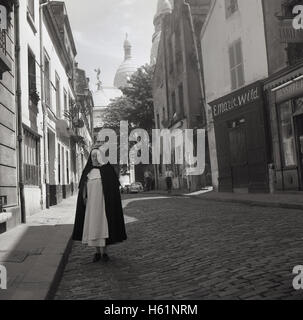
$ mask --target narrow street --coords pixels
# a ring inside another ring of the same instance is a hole
[[[177,299],[303,299],[302,291],[294,291],[292,284],[293,278],[292,271],[295,266],[301,264],[303,257],[303,216],[301,211],[256,207],[238,204],[210,202],[183,196],[164,199],[154,199],[130,202],[125,209],[125,214],[133,219],[127,224],[128,240],[124,243],[109,248],[110,262],[92,263],[94,250],[83,246],[79,243],[74,243],[62,280],[56,295],[56,300],[67,299],[101,299],[105,300],[116,299],[142,300]]]

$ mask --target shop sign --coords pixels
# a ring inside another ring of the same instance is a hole
[[[246,106],[256,102],[262,98],[262,89],[259,83],[252,86],[247,87],[225,97],[210,103],[212,108],[213,118],[217,118],[226,114],[230,112],[238,110]]]

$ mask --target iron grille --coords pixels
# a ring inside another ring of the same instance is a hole
[[[0,30],[0,49],[5,55],[6,53],[6,31],[4,30]]]

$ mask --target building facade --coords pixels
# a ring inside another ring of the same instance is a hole
[[[205,95],[208,108],[207,114],[208,120],[208,133],[212,171],[213,185],[217,191],[238,192],[258,192],[269,191],[269,175],[268,166],[270,157],[268,119],[261,81],[268,77],[268,65],[263,8],[263,1],[259,0],[246,1],[240,0],[214,0],[201,34],[201,41],[205,86]]]
[[[165,5],[165,11],[156,13],[156,17],[161,17],[162,21],[160,41],[157,54],[155,67],[153,87],[154,109],[157,129],[169,129],[171,133],[176,129],[203,129],[206,125],[206,121],[204,101],[204,94],[201,61],[202,63],[198,42],[201,29],[207,15],[209,7],[209,1],[191,1],[175,0],[171,9],[171,14]],[[197,190],[208,184],[207,175],[210,166],[206,166],[206,173],[201,176],[194,176],[186,175],[187,164],[184,161],[184,165],[173,165],[174,177],[174,188],[187,188],[190,190]],[[165,189],[165,177],[166,165],[157,166],[156,175],[157,188]],[[172,162],[175,163],[175,154],[172,154]],[[208,152],[206,152],[206,164],[208,161]],[[158,8],[163,8],[159,4]]]
[[[8,1],[0,0],[0,11],[1,48],[0,57],[0,106],[1,110],[0,125],[0,232],[4,232],[22,222],[26,222],[27,217],[41,210],[56,204],[73,193],[79,180],[79,160],[74,157],[83,155],[82,168],[88,155],[88,150],[92,143],[92,99],[85,74],[85,93],[75,90],[76,84],[75,74],[79,75],[80,71],[75,63],[76,49],[64,2],[60,1]],[[76,117],[70,117],[76,111]]]
[[[17,28],[16,21],[18,14],[16,10],[15,1],[1,0],[0,3],[0,93],[0,233],[7,231],[22,221],[21,208],[21,203],[19,179],[19,163],[18,165],[19,143],[17,139],[19,134],[18,117],[20,110],[20,106],[17,102],[16,90],[17,86],[15,75],[16,65],[17,62],[15,58],[16,32]]]
[[[263,1],[264,11],[264,16],[268,54],[269,78],[265,81],[264,88],[267,103],[270,122],[271,138],[271,156],[270,160],[272,164],[273,176],[273,184],[274,190],[283,191],[303,191],[303,185],[303,84],[302,80],[303,76],[303,31],[293,29],[293,20],[295,16],[292,12],[296,5],[302,5],[302,1],[274,1],[270,0],[268,1]]]

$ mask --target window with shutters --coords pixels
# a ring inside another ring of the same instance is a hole
[[[58,75],[57,74],[56,72],[56,116],[59,118],[61,118],[61,107],[60,90],[60,79]]]
[[[178,88],[179,100],[180,114],[183,115],[184,115],[184,94],[183,83],[182,83],[180,84],[179,84]]]
[[[242,45],[241,40],[236,40],[229,48],[230,69],[231,77],[231,89],[233,90],[237,89],[241,87],[245,84],[244,73],[243,57],[242,50]]]
[[[67,181],[67,185],[71,184],[70,183],[70,179],[69,174],[70,174],[69,169],[69,154],[67,150],[66,152],[66,171]]]
[[[172,111],[174,117],[176,113],[176,96],[174,91],[172,94]]]
[[[68,110],[68,99],[67,92],[64,88],[64,113],[65,115]]]
[[[25,129],[24,130],[24,145],[23,150],[24,150],[23,154],[24,160],[24,177],[25,183],[26,185],[39,186],[40,175],[39,166],[40,166],[39,162],[39,159],[40,139],[33,134],[29,131]]]
[[[28,82],[29,98],[36,106],[38,102],[37,92],[36,77],[36,63],[35,56],[29,48],[28,51]]]
[[[226,18],[228,18],[234,14],[238,9],[238,1],[236,0],[225,0],[226,14]]]
[[[58,182],[60,186],[61,182],[61,148],[59,143],[57,146],[58,158],[57,156],[58,160],[57,162],[58,170]]]
[[[51,108],[51,87],[50,70],[50,62],[46,55],[44,57],[44,78],[45,96],[45,102],[47,105],[47,106]]]

